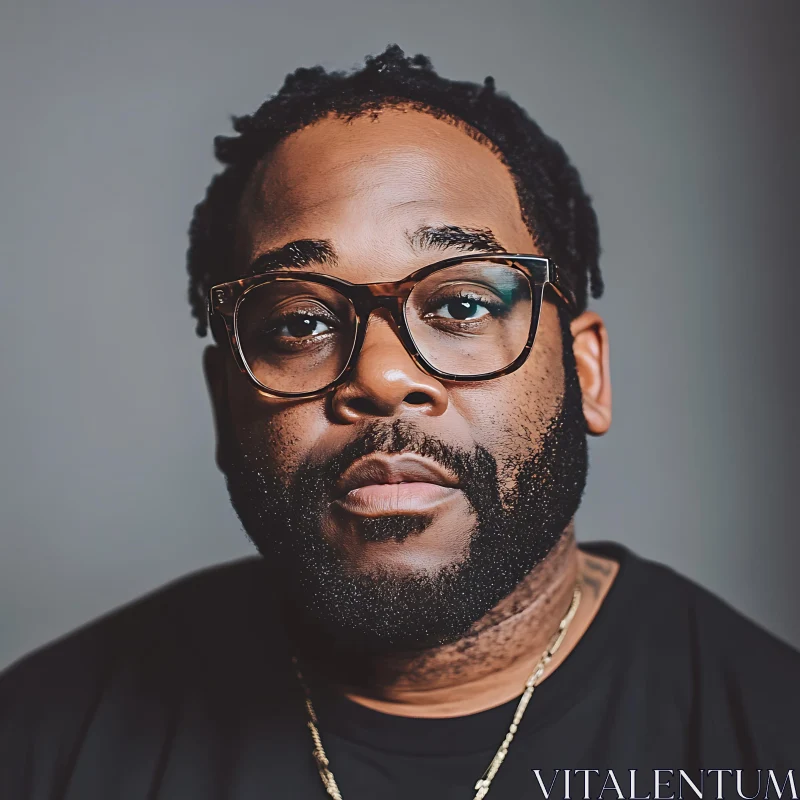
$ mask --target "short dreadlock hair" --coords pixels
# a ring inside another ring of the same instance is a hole
[[[381,55],[366,57],[364,67],[350,72],[328,72],[320,66],[298,69],[286,77],[283,87],[253,114],[232,119],[237,136],[217,136],[214,141],[215,156],[226,168],[213,178],[202,201],[195,207],[186,262],[190,278],[189,299],[199,336],[207,333],[206,296],[211,286],[232,278],[225,270],[230,263],[240,199],[256,165],[285,137],[331,114],[349,120],[387,106],[406,105],[458,123],[494,150],[510,170],[515,182],[524,219],[539,248],[567,274],[581,311],[586,307],[588,288],[596,299],[604,290],[598,262],[600,249],[597,218],[577,172],[559,143],[547,136],[525,111],[505,94],[496,92],[494,79],[487,76],[482,85],[439,77],[426,55],[407,57],[398,45],[389,45]]]

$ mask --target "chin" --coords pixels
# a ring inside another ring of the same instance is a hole
[[[455,566],[466,558],[476,519],[464,502],[463,507],[440,508],[432,512],[357,516],[335,511],[323,519],[322,534],[327,543],[337,552],[344,567],[356,575],[383,573],[401,577],[430,577]]]

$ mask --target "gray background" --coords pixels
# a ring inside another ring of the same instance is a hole
[[[571,154],[595,200],[602,231],[607,297],[594,305],[607,318],[611,340],[616,420],[607,438],[593,442],[589,490],[579,517],[579,539],[617,539],[695,579],[783,638],[800,646],[800,611],[794,590],[799,548],[795,519],[798,384],[793,315],[798,294],[797,2],[516,2],[512,0],[297,0],[290,2],[42,2],[5,2],[0,21],[0,341],[0,664],[191,569],[254,553],[229,506],[223,479],[214,466],[212,423],[200,365],[204,341],[196,339],[185,298],[185,235],[190,214],[215,169],[210,139],[228,128],[228,114],[252,111],[298,65],[347,68],[394,40],[409,52],[428,52],[443,75],[476,81],[491,73]]]

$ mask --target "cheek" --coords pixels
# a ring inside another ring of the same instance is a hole
[[[501,469],[511,462],[516,465],[521,457],[529,457],[538,447],[551,421],[560,409],[564,382],[560,330],[555,309],[549,315],[545,306],[533,350],[521,368],[502,378],[453,389],[451,393],[451,402],[472,428],[475,442],[487,448],[496,458]]]
[[[304,460],[315,451],[315,445],[323,436],[326,424],[322,403],[318,400],[287,404],[262,397],[249,389],[231,400],[233,427],[241,451],[257,463],[271,466],[279,466],[280,475],[287,476],[293,474]]]

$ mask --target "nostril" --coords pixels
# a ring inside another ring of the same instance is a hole
[[[420,391],[416,391],[408,394],[405,398],[405,402],[411,405],[423,405],[431,402],[431,398],[425,393]]]
[[[348,404],[349,407],[360,414],[369,415],[377,415],[381,413],[377,403],[370,398],[361,396],[357,396],[349,399]]]

